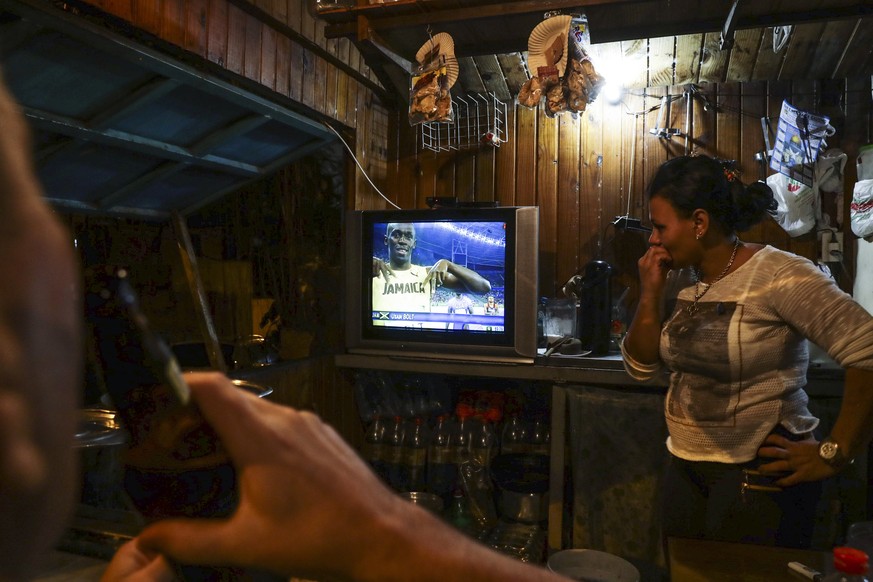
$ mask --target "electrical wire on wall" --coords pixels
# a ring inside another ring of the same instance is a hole
[[[333,128],[330,124],[323,122],[323,124],[335,134],[342,143],[349,154],[368,182],[374,189],[380,197],[384,199],[387,203],[396,209],[400,209],[400,207],[392,201],[386,197],[370,178],[366,171],[359,162],[355,155],[348,144],[339,132]]]

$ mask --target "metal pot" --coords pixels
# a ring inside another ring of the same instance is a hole
[[[81,466],[81,502],[91,506],[116,509],[125,509],[126,503],[119,486],[123,469],[121,454],[127,444],[129,436],[127,431],[117,422],[115,410],[100,408],[87,408],[81,411],[80,419],[75,438],[75,446],[79,453]]]
[[[75,437],[75,448],[79,451],[81,468],[81,502],[90,506],[113,509],[127,509],[129,504],[122,490],[124,467],[122,457],[129,440],[129,433],[120,423],[115,410],[110,407],[90,407],[81,410],[79,423]],[[246,380],[232,378],[232,383],[239,388],[263,398],[271,394],[274,389]]]
[[[499,455],[492,461],[491,472],[497,491],[497,505],[499,513],[505,519],[525,523],[539,523],[545,521],[548,516],[549,456],[537,454],[514,453]]]

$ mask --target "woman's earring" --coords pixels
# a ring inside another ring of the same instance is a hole
[[[702,236],[701,232],[699,231],[697,231],[696,234],[696,240],[700,240]]]

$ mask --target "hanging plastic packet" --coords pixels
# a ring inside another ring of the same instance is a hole
[[[589,55],[590,41],[587,19],[584,15],[575,15],[571,22],[568,38],[568,58],[563,80],[566,89],[568,110],[575,112],[583,112],[589,103],[593,103],[605,81],[603,77],[596,72],[594,65]]]
[[[410,95],[409,120],[411,125],[430,122],[451,122],[453,118],[453,113],[451,96],[449,89],[447,68],[443,58],[439,58],[429,67],[412,77]]]
[[[576,14],[572,16],[570,27],[570,32],[576,44],[586,50],[587,50],[590,45],[590,32],[589,32],[587,16],[584,14]]]
[[[783,101],[777,128],[776,140],[770,162],[770,168],[808,186],[813,186],[814,178],[814,165],[820,149],[825,145],[825,138],[833,135],[835,130],[829,123],[829,117],[814,114],[798,109],[787,102]]]

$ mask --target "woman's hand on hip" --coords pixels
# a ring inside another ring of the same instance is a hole
[[[821,480],[836,474],[837,470],[827,464],[818,455],[819,442],[811,437],[801,441],[793,441],[776,434],[770,434],[765,439],[758,451],[759,458],[771,460],[757,467],[763,472],[784,473],[788,475],[774,483],[779,486],[789,486],[804,482]]]

